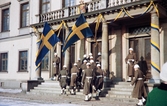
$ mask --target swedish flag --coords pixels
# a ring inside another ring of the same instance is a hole
[[[57,36],[54,32],[50,27],[47,22],[45,22],[44,29],[43,28],[43,33],[42,33],[40,41],[36,42],[39,43],[39,46],[36,59],[35,63],[37,67],[37,69],[40,65],[42,60],[47,53],[56,43],[60,41]]]
[[[78,40],[80,40],[84,38],[92,37],[93,35],[93,34],[90,28],[88,23],[86,21],[83,15],[82,13],[77,20],[75,24],[75,26],[74,24],[68,36],[65,41],[65,43],[64,43],[62,52],[63,52],[70,46],[75,42]]]

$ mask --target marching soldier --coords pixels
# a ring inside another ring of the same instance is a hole
[[[87,65],[86,67],[87,60],[84,60],[82,66],[81,64],[82,73],[84,69],[87,69]]]
[[[95,72],[94,73],[94,81],[95,79],[94,84],[97,98],[98,96],[99,98],[99,95],[103,86],[103,73],[104,73],[102,69],[101,70],[101,65],[99,64],[97,64],[97,68]]]
[[[57,55],[57,53],[54,53],[53,66],[54,66],[53,73],[54,74],[53,78],[50,79],[52,80],[56,80],[56,77],[59,73],[59,67],[60,59]]]
[[[96,64],[101,64],[101,53],[99,52],[97,57],[96,60]]]
[[[63,70],[61,70],[58,76],[58,77],[60,84],[61,90],[61,94],[66,94],[66,90],[67,82],[66,83],[67,79],[67,75],[68,75],[67,69],[65,64],[63,67]]]
[[[77,65],[77,63],[74,63],[74,65],[72,69],[71,70],[71,79],[70,86],[72,90],[71,89],[71,94],[75,94],[76,84],[77,79],[76,81],[77,77],[77,75],[79,71]]]
[[[133,48],[130,48],[129,51],[129,53],[125,59],[125,61],[128,65],[128,72],[129,80],[128,78],[127,82],[131,82],[131,81],[134,76],[134,64],[136,63],[137,59],[136,60],[136,55],[137,54],[133,53]]]
[[[83,74],[82,81],[82,85],[84,82],[83,94],[85,94],[85,99],[83,100],[87,101],[91,99],[92,93],[92,83],[93,71],[94,70],[90,69],[90,63],[87,63],[87,69],[85,69]]]
[[[87,57],[85,53],[82,60],[82,65],[84,62],[84,60],[87,60]]]
[[[92,53],[89,53],[89,56],[87,57],[87,61],[90,62],[90,58],[92,55]]]
[[[130,86],[134,85],[135,83],[134,89],[133,87],[132,97],[134,98],[138,98],[139,102],[139,103],[136,104],[140,106],[143,105],[143,102],[145,102],[145,98],[143,97],[147,97],[146,89],[145,88],[144,83],[145,77],[143,73],[139,68],[140,68],[139,65],[135,64],[137,65],[134,65],[135,74],[134,78],[135,77],[131,83]]]
[[[91,69],[96,70],[96,63],[94,63],[94,60],[90,60],[90,65],[91,63],[90,67]]]
[[[78,60],[77,65],[79,72],[78,71],[77,82],[77,87],[78,93],[80,91],[81,85],[82,73],[82,71],[81,66],[82,64],[79,57]]]

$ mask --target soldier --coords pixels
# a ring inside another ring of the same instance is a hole
[[[81,64],[82,73],[83,71],[83,70],[87,69],[87,65],[86,67],[87,60],[84,60],[82,66]]]
[[[84,60],[87,60],[87,57],[85,53],[82,60],[82,65],[84,62]]]
[[[94,81],[95,79],[94,83],[96,94],[97,98],[98,97],[100,93],[103,86],[103,80],[104,72],[101,68],[101,65],[99,64],[97,64],[97,68],[95,72],[94,73]]]
[[[101,53],[99,52],[97,57],[96,60],[96,64],[101,64]]]
[[[137,105],[140,105],[138,106],[143,105],[143,102],[145,102],[145,98],[142,98],[144,97],[142,96],[147,97],[146,89],[145,88],[144,83],[145,77],[143,73],[139,68],[140,68],[139,65],[135,64],[137,65],[134,65],[135,74],[135,78],[133,80],[130,85],[131,87],[134,83],[135,85],[133,89],[132,96],[134,98],[138,98],[139,102]]]
[[[82,71],[81,66],[82,64],[79,57],[78,60],[77,65],[79,72],[78,71],[77,82],[77,87],[78,93],[80,91],[81,85],[82,73]]]
[[[82,85],[84,82],[83,94],[85,94],[85,99],[83,100],[87,101],[91,99],[92,93],[92,83],[93,71],[94,70],[90,69],[90,63],[87,63],[87,69],[85,69],[83,74],[82,81]]]
[[[134,74],[134,64],[135,64],[137,60],[136,59],[136,55],[137,54],[133,53],[133,48],[130,48],[129,51],[129,53],[125,59],[126,64],[128,64],[128,72],[129,80],[128,78],[127,82],[131,82],[132,78],[133,80]]]
[[[53,65],[54,67],[53,72],[53,76],[54,74],[53,78],[50,79],[52,80],[56,80],[56,78],[59,73],[59,67],[60,59],[57,55],[57,53],[54,53]]]
[[[90,58],[92,55],[92,53],[89,53],[89,56],[87,57],[87,61],[90,62]]]
[[[68,73],[66,65],[64,65],[63,68],[63,70],[61,70],[58,76],[58,77],[60,84],[61,90],[61,94],[66,94],[66,88],[67,84],[66,80],[67,82],[67,77]]]
[[[76,87],[76,83],[77,75],[79,71],[77,65],[77,63],[74,63],[74,65],[72,69],[71,70],[71,79],[70,86],[72,90],[71,89],[71,94],[76,94],[75,91]]]
[[[96,63],[95,65],[94,60],[90,60],[90,65],[91,63],[90,67],[91,69],[96,70]]]

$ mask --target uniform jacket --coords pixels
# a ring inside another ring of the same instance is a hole
[[[82,81],[83,85],[84,83],[83,94],[88,95],[86,94],[92,93],[92,82],[93,74],[93,70],[89,68],[87,69],[85,69],[84,73],[83,71]],[[88,79],[88,77],[89,77],[89,78]]]
[[[102,89],[103,85],[103,70],[99,68],[100,69],[96,69],[96,71],[95,71],[93,76],[95,81],[94,80],[94,85],[97,91],[97,89]]]
[[[79,72],[78,68],[74,66],[71,70],[71,79],[70,86],[76,86],[76,81],[78,72]]]
[[[87,69],[87,68],[86,64],[82,64],[81,67],[82,70]]]
[[[138,70],[135,71],[135,76],[133,77],[136,77],[132,80],[131,84],[133,85],[134,83],[135,85],[133,89],[132,96],[134,98],[142,98],[142,96],[147,97],[146,88],[145,90],[144,81],[144,76],[142,71],[138,69]],[[142,80],[139,80],[139,78],[142,78]]]
[[[154,88],[148,95],[147,99],[146,106],[167,106],[167,84],[161,83],[159,87]]]
[[[133,59],[134,59],[134,61],[130,61],[129,60],[130,64],[128,64],[128,76],[134,76],[134,64],[136,63],[137,59],[136,58],[136,54],[134,53],[130,54],[130,52],[125,59],[125,62],[128,63],[128,60]]]
[[[56,63],[56,64],[53,71],[54,74],[58,74],[59,72],[59,67],[60,59],[57,55],[55,58],[54,56],[53,62]]]
[[[61,70],[58,76],[58,77],[60,84],[61,88],[66,88],[67,83],[67,74],[68,76],[67,70]],[[64,77],[65,75],[66,77]]]
[[[80,70],[82,63],[81,62],[77,62],[77,66]]]

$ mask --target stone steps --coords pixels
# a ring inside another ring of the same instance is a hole
[[[131,93],[133,89],[134,88],[130,86],[130,83],[126,82],[114,82],[113,84],[112,82],[112,86],[109,82],[107,85],[103,90],[101,93],[101,95],[100,99],[105,101],[106,100],[115,101],[131,103],[134,104],[132,103],[137,103],[137,99],[135,99],[131,97]],[[67,96],[77,98],[84,99],[83,89],[80,89],[80,92],[76,92],[76,95],[72,95],[71,96],[70,91],[67,90],[66,95],[61,95],[60,92],[61,94],[61,89],[58,81],[46,81],[40,85],[37,86],[39,87],[34,87],[36,88],[29,90],[31,91],[26,93],[28,94],[43,95],[53,95],[58,96],[56,95]],[[94,93],[93,95],[95,95]]]

